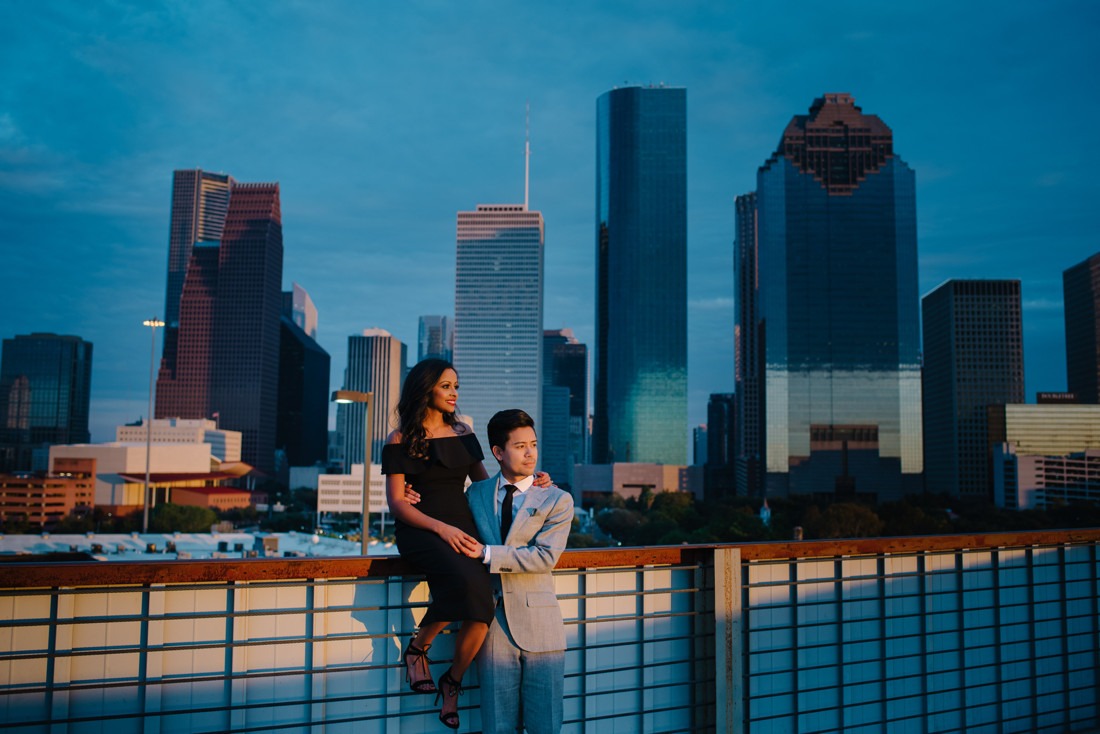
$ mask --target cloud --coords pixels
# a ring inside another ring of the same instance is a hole
[[[689,309],[702,311],[729,310],[731,313],[734,306],[734,299],[731,297],[722,297],[716,296],[704,299],[693,299],[689,300]]]

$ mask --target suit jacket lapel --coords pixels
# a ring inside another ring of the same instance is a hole
[[[483,488],[475,499],[478,504],[478,508],[484,524],[488,529],[488,533],[483,534],[488,537],[491,545],[499,545],[503,543],[500,537],[500,528],[496,512],[496,489],[500,477],[499,473],[482,483]]]
[[[530,511],[539,509],[544,501],[547,492],[546,488],[533,485],[524,493],[523,502],[513,521],[511,533],[517,527],[532,519],[535,515]]]

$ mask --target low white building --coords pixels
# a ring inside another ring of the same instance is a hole
[[[96,505],[141,505],[146,467],[146,444],[113,442],[100,444],[51,445],[49,453],[49,468],[53,473],[55,460],[59,457],[74,459],[91,458],[96,460],[96,480],[95,499]],[[150,472],[154,475],[172,475],[178,477],[189,475],[205,478],[217,469],[219,462],[211,453],[211,447],[205,443],[181,443],[155,444],[151,446],[149,461]]]
[[[351,474],[323,474],[318,477],[317,486],[317,504],[318,518],[325,512],[353,513],[360,514],[362,509],[363,464],[354,464]],[[389,509],[385,489],[385,478],[379,465],[372,464],[370,476],[369,513],[388,513]]]
[[[222,462],[237,462],[241,460],[242,433],[237,431],[219,429],[213,420],[168,418],[152,420],[149,424],[117,426],[116,431],[116,442],[121,443],[139,443],[144,444],[147,440],[147,431],[151,432],[150,440],[154,444],[209,444],[211,453]]]

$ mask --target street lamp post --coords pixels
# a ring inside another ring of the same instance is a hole
[[[150,494],[151,462],[151,433],[153,406],[156,329],[165,326],[165,322],[155,318],[143,321],[143,325],[151,328],[151,348],[148,413],[146,417],[146,468],[143,495],[143,517],[142,532],[148,534]]]
[[[337,390],[332,393],[332,401],[339,404],[366,403],[366,411],[364,438],[364,460],[362,490],[362,511],[361,554],[365,556],[368,554],[369,532],[369,495],[372,446],[373,406],[373,393],[350,390]]]

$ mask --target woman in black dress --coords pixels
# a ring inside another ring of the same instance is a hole
[[[452,365],[444,360],[427,359],[414,366],[407,375],[397,408],[399,429],[390,434],[382,454],[382,473],[387,475],[387,498],[395,520],[396,542],[401,555],[426,576],[432,599],[419,628],[403,653],[407,680],[414,692],[436,692],[444,698],[440,720],[450,728],[458,728],[457,700],[463,675],[480,649],[494,615],[494,600],[488,570],[481,561],[466,554],[478,548],[480,540],[464,491],[466,478],[476,481],[488,478],[481,447],[471,427],[456,418],[458,377]],[[427,652],[437,634],[453,621],[460,621],[451,668],[441,676],[438,690],[432,679]],[[415,506],[406,500],[406,482],[420,498]],[[540,473],[538,484],[549,484],[549,477]]]

